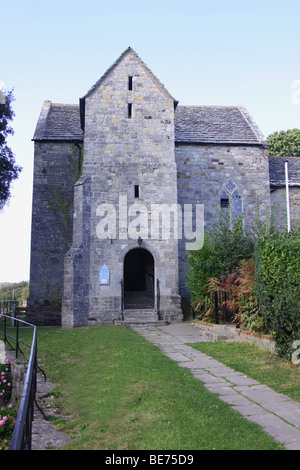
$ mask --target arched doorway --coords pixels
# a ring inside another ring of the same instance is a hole
[[[151,253],[147,250],[143,248],[136,248],[129,251],[126,255],[124,261],[124,309],[137,309],[154,308],[154,259]]]

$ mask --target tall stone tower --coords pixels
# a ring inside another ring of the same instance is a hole
[[[62,324],[65,328],[127,319],[139,321],[143,319],[156,320],[181,321],[182,317],[178,287],[178,241],[171,229],[166,236],[159,227],[156,208],[163,204],[169,208],[177,204],[177,175],[174,144],[174,113],[177,103],[134,51],[129,47],[105,74],[80,101],[81,126],[84,132],[84,158],[81,178],[75,183],[73,225],[73,243],[65,258],[62,312]]]

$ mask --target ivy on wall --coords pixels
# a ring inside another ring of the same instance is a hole
[[[68,158],[73,175],[74,179],[74,183],[75,182],[79,179],[82,174],[83,161],[84,155],[84,148],[83,144],[81,145],[78,144],[74,150],[73,149],[73,154],[68,156]]]

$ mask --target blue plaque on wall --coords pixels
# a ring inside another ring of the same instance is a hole
[[[110,273],[108,268],[106,264],[105,264],[101,266],[99,274],[99,284],[102,285],[109,285],[110,281]]]

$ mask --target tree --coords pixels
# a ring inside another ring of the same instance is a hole
[[[268,136],[269,155],[274,156],[283,156],[300,157],[300,129],[290,129],[286,131],[275,132]]]
[[[10,189],[12,181],[18,178],[19,174],[22,170],[21,167],[16,164],[13,152],[7,145],[7,136],[15,133],[8,123],[13,120],[14,114],[11,104],[14,98],[12,91],[7,91],[0,103],[0,210],[2,210],[10,196]]]

